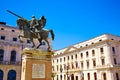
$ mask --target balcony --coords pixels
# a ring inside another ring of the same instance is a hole
[[[0,65],[21,65],[21,62],[19,61],[13,62],[15,61],[0,61]]]
[[[114,65],[113,64],[101,65],[96,66],[96,69],[99,69],[97,70],[101,69],[105,69],[116,68],[120,69],[120,63]]]

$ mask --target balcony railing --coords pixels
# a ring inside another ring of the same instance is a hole
[[[21,62],[19,61],[0,61],[0,65],[21,65]]]

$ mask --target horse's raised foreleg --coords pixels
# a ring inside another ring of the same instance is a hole
[[[39,43],[40,44],[36,47],[39,48],[42,44],[42,39],[38,39]]]

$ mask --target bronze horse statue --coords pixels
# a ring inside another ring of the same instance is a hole
[[[20,19],[17,20],[17,26],[18,24],[20,31],[21,29],[21,32],[18,37],[20,40],[21,41],[22,41],[21,38],[29,38],[32,43],[32,49],[34,47],[39,48],[42,44],[42,40],[45,40],[48,46],[48,51],[52,51],[50,49],[50,45],[48,39],[49,31],[51,33],[52,39],[53,41],[54,39],[54,34],[53,30],[47,30],[43,29],[38,32],[32,32],[30,28],[30,24],[29,21],[25,20],[20,18]],[[39,41],[39,45],[36,47],[34,42],[33,39],[37,39]],[[38,25],[38,27],[39,27],[39,26]]]

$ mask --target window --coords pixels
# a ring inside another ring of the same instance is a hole
[[[94,42],[90,43],[93,44],[94,44]]]
[[[30,43],[30,40],[27,40],[27,43]]]
[[[107,80],[106,77],[106,73],[103,73],[103,80]]]
[[[0,62],[4,61],[3,60],[4,54],[4,50],[2,49],[0,49]]]
[[[7,80],[16,80],[16,71],[14,70],[10,70],[8,73],[8,75]]]
[[[103,40],[99,40],[99,42],[101,41]]]
[[[76,68],[78,68],[78,62],[76,61],[75,60]]]
[[[81,55],[81,58],[83,58],[83,53],[79,54]]]
[[[116,80],[119,80],[119,75],[120,74],[116,73]]]
[[[77,58],[77,53],[75,56],[76,60]]]
[[[72,64],[72,69],[74,69],[74,63],[72,61],[71,66]]]
[[[64,60],[65,62],[65,58],[64,56]]]
[[[88,44],[85,45],[88,46]]]
[[[58,64],[57,66],[57,72],[58,70]]]
[[[88,73],[87,76],[88,80],[90,80],[90,73]]]
[[[87,67],[88,69],[89,67],[89,61],[86,61]]]
[[[16,51],[13,50],[12,52],[11,50],[11,54],[10,61],[14,63],[16,60]]]
[[[5,36],[1,36],[1,40],[5,40]]]
[[[12,30],[12,32],[15,32],[15,30]]]
[[[69,57],[68,55],[68,59],[69,61]]]
[[[94,80],[97,80],[97,75],[95,71],[94,74]]]
[[[0,80],[3,80],[3,77],[4,73],[0,68]]]
[[[13,38],[13,41],[17,41],[17,38]]]
[[[58,58],[57,61],[58,63]]]
[[[114,58],[114,64],[117,64],[116,58]]]
[[[110,40],[115,40],[113,38]]]
[[[60,62],[62,62],[62,58],[60,58]]]
[[[95,56],[95,50],[92,50],[92,56]]]
[[[96,65],[96,60],[93,60],[93,67],[97,66]]]
[[[86,53],[86,57],[88,57],[88,50]]]
[[[115,47],[112,47],[112,51],[114,55],[115,53]]]
[[[100,48],[100,52],[103,53],[104,52],[103,48]]]
[[[71,55],[71,59],[73,59],[73,55]]]
[[[105,59],[101,59],[102,66],[103,65],[105,65]]]
[[[81,68],[83,68],[83,62],[81,62]]]
[[[4,30],[4,28],[1,28],[1,30]]]

